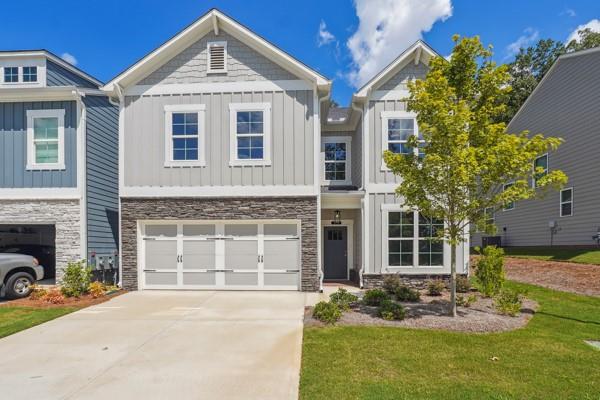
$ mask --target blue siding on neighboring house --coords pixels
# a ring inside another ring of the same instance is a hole
[[[87,88],[97,88],[97,85],[78,75],[47,59],[47,86],[75,86]]]
[[[95,252],[99,255],[104,254],[112,254],[118,247],[118,107],[111,104],[106,97],[92,96],[85,96],[84,101],[87,111],[86,154],[87,182],[86,182],[88,259],[91,252]]]
[[[75,101],[54,101],[47,102],[0,103],[0,188],[39,188],[62,187],[77,187],[77,109]],[[49,170],[38,171],[26,170],[27,156],[27,110],[34,109],[65,109],[65,170]]]

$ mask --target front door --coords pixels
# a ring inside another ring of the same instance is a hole
[[[335,226],[336,227],[324,227],[324,279],[339,280],[343,280],[348,279],[347,246],[347,227]]]

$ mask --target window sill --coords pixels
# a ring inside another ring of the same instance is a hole
[[[65,170],[66,168],[65,164],[29,164],[26,166],[26,170]]]
[[[232,160],[228,163],[230,167],[245,166],[271,166],[271,161],[267,160]]]
[[[352,185],[352,181],[350,180],[339,181],[327,180],[323,180],[321,183],[322,186],[348,186]]]
[[[164,163],[164,167],[166,168],[197,167],[204,167],[206,166],[205,162],[195,161],[187,161],[189,162],[183,161],[168,161]]]

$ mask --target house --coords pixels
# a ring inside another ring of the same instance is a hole
[[[118,238],[118,107],[110,103],[106,94],[99,90],[101,82],[46,50],[0,52],[0,251],[19,252],[36,256],[44,266],[46,277],[61,278],[62,272],[68,262],[86,259],[104,273],[116,270]]]
[[[382,150],[406,151],[406,136],[419,133],[414,114],[405,111],[406,81],[425,75],[428,61],[437,54],[421,41],[415,43],[355,94],[348,109],[329,109],[331,81],[218,10],[212,10],[103,86],[102,90],[119,103],[119,176],[122,285],[128,289],[239,289],[319,291],[324,280],[355,279],[367,287],[379,285],[385,273],[400,273],[412,282],[422,283],[424,279],[449,276],[449,246],[432,240],[433,232],[441,224],[404,207],[393,191],[400,180],[389,172],[382,161]],[[468,246],[462,246],[458,259],[458,273],[466,273]]]
[[[567,185],[560,191],[550,190],[541,198],[520,201],[508,204],[497,212],[488,211],[488,218],[495,223],[503,246],[593,246],[597,244],[592,237],[600,231],[600,216],[597,199],[600,194],[600,185],[596,184],[600,171],[597,159],[600,149],[596,136],[600,134],[600,96],[600,70],[597,66],[600,61],[600,48],[596,48],[562,55],[554,64],[509,124],[508,132],[519,132],[527,129],[533,134],[540,133],[544,135],[563,138],[564,142],[556,151],[543,155],[535,160],[535,166],[546,170],[561,169],[569,178]],[[473,237],[473,245],[480,245],[484,235],[478,234]]]

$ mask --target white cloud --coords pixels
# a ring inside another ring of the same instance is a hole
[[[529,27],[524,30],[522,35],[515,41],[509,44],[506,48],[507,54],[508,52],[506,59],[517,54],[521,48],[525,48],[536,41],[539,37],[539,31],[533,28]]]
[[[332,33],[327,30],[327,28],[326,24],[324,20],[321,20],[319,27],[317,42],[319,47],[326,45],[334,41],[335,37]]]
[[[571,42],[573,40],[579,41],[581,39],[579,34],[578,31],[588,28],[595,32],[600,32],[600,20],[596,19],[592,19],[594,20],[590,20],[587,24],[579,25],[569,36],[566,42],[567,44]]]
[[[575,17],[577,15],[575,11],[576,10],[574,10],[570,8],[565,8],[564,11],[559,14],[560,16],[565,15],[569,17]]]
[[[75,56],[67,52],[66,52],[61,55],[61,57],[62,59],[69,63],[73,65],[77,65],[78,61]]]
[[[452,5],[450,0],[354,0],[356,11],[359,21],[358,27],[347,43],[352,59],[351,71],[347,74],[347,78],[354,87],[361,86],[379,72],[409,46],[422,37],[422,33],[430,30],[435,22],[439,20],[444,21],[452,15]]]

